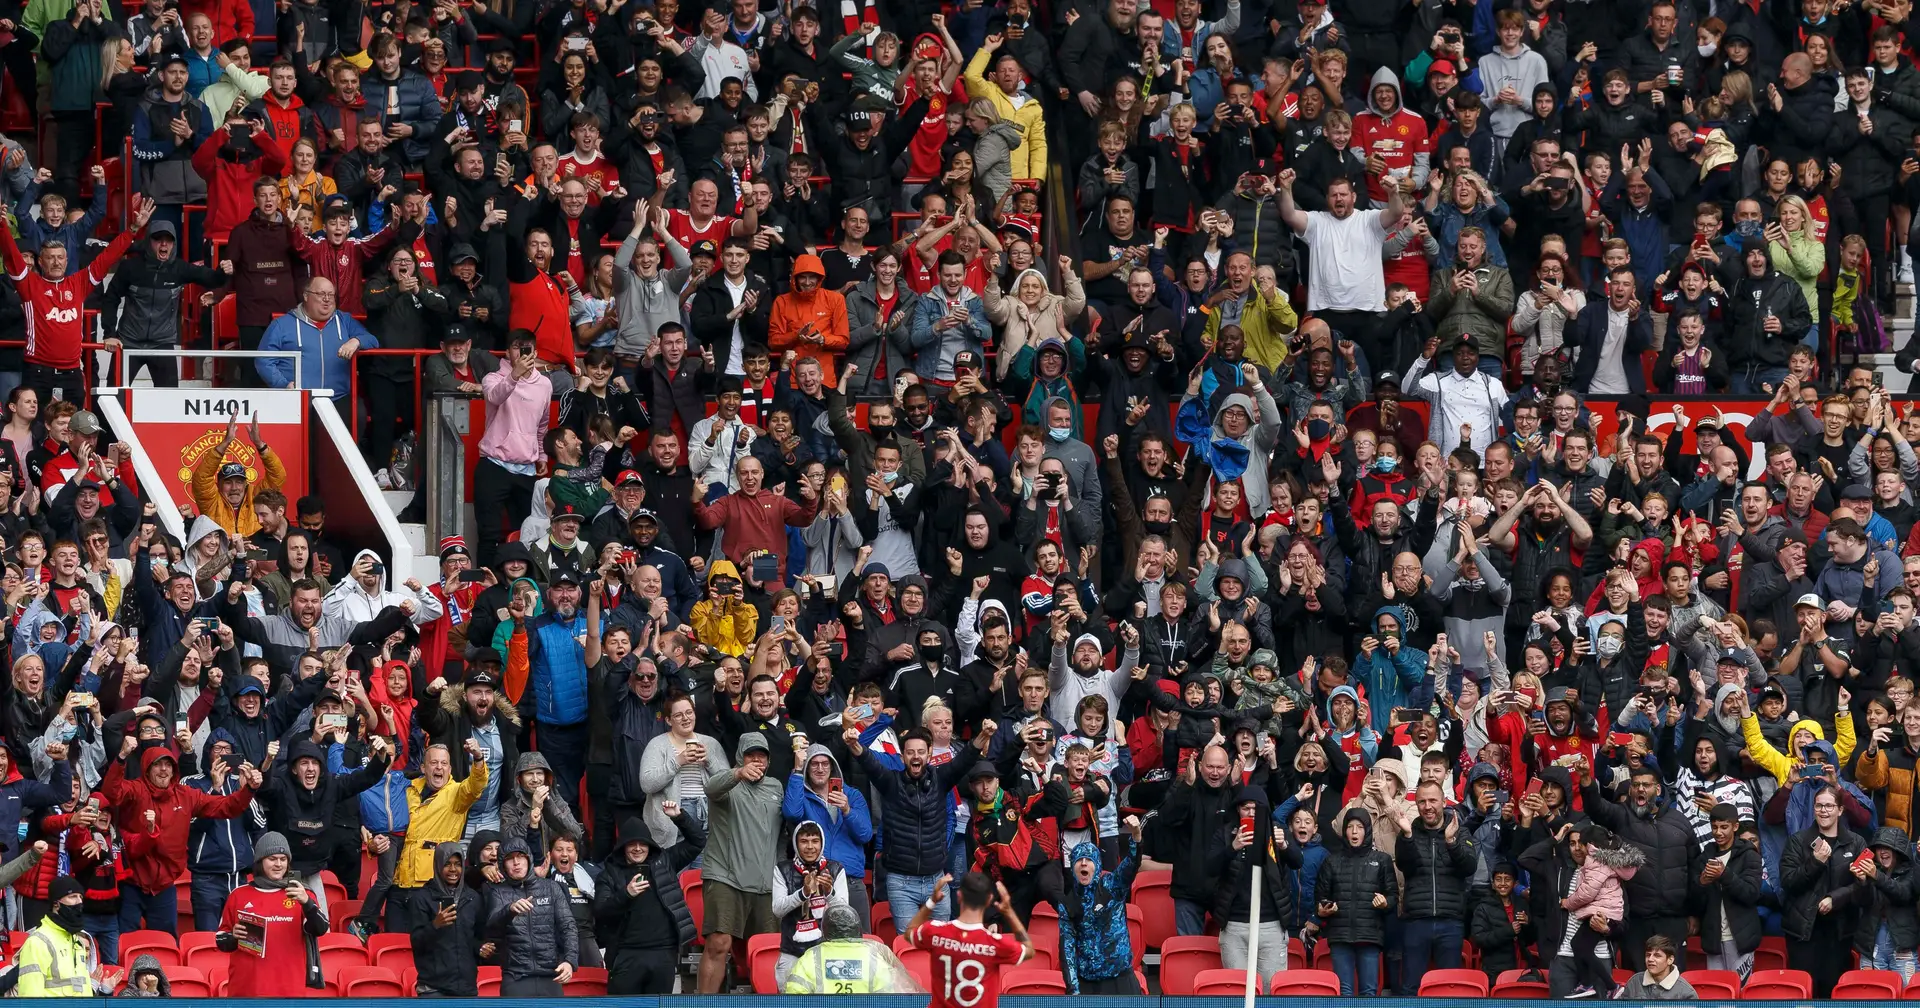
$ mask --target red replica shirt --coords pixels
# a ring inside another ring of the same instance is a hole
[[[602,193],[610,193],[621,186],[618,171],[607,158],[596,152],[590,160],[582,160],[576,152],[559,158],[556,175],[561,179],[579,178],[587,185],[590,204],[598,205]]]
[[[930,950],[932,957],[932,997],[929,1008],[995,1008],[1000,990],[1000,966],[1017,964],[1025,958],[1026,949],[1012,935],[991,933],[983,925],[949,921],[924,924],[910,933],[909,940],[914,947]]]
[[[946,118],[947,104],[951,102],[963,107],[969,102],[964,87],[957,82],[947,93],[935,92],[927,96],[929,100],[927,112],[909,143],[910,176],[917,178],[939,176],[942,163],[941,150],[949,135]],[[921,97],[914,81],[903,74],[900,109],[909,106]]]
[[[25,362],[68,371],[82,366],[82,345],[85,335],[82,309],[87,296],[102,282],[128,248],[134,233],[124,229],[82,272],[70,273],[56,281],[45,278],[25,261],[9,229],[0,226],[0,254],[4,255],[6,271],[26,307]]]
[[[694,243],[703,240],[712,240],[717,248],[730,235],[735,218],[716,214],[705,227],[696,227],[688,211],[671,208],[668,212],[668,233],[691,253]]]

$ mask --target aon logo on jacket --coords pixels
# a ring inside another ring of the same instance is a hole
[[[45,316],[48,321],[58,323],[71,323],[76,321],[80,314],[77,308],[67,308],[49,307]]]

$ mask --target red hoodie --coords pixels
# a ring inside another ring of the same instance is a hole
[[[194,153],[191,163],[206,183],[208,211],[205,226],[207,235],[214,241],[224,243],[235,226],[246,219],[254,210],[252,187],[255,180],[263,176],[276,179],[285,171],[287,164],[287,148],[270,136],[256,132],[253,138],[260,152],[260,157],[249,161],[240,161],[221,156],[221,150],[230,140],[228,129],[224,125],[211,134]]]
[[[180,785],[174,753],[156,745],[140,752],[141,779],[130,782],[125,775],[126,760],[114,760],[101,782],[100,791],[115,810],[116,823],[124,835],[146,834],[145,811],[156,810],[159,839],[151,852],[133,862],[132,879],[142,892],[154,896],[169,889],[186,872],[189,830],[193,817],[236,818],[245,811],[253,796],[252,788],[242,787],[231,795],[215,796]],[[146,777],[160,758],[175,762],[175,777],[166,788],[157,788]]]

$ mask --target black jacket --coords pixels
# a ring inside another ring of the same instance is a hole
[[[166,260],[156,258],[149,247],[145,253],[123,259],[106,291],[107,303],[102,313],[108,329],[129,348],[167,348],[179,345],[179,319],[183,290],[189,283],[211,288],[222,287],[228,278],[218,270],[181,262],[178,253]]]
[[[1523,967],[1521,957],[1537,938],[1531,919],[1517,924],[1510,916],[1508,907],[1497,898],[1487,897],[1474,904],[1467,936],[1480,951],[1482,968],[1491,977],[1497,977],[1500,972]],[[1527,906],[1516,898],[1511,906],[1514,913],[1526,913]]]
[[[890,872],[912,875],[935,875],[945,870],[950,839],[947,802],[951,789],[961,782],[980,756],[976,744],[959,747],[950,763],[927,767],[918,777],[890,769],[879,761],[871,748],[862,748],[858,759],[878,794],[882,820],[886,823],[887,837],[880,859]]]
[[[673,820],[683,839],[671,848],[659,849],[641,817],[630,817],[622,823],[614,851],[602,865],[593,903],[595,933],[610,953],[620,949],[646,949],[674,951],[690,946],[697,938],[697,928],[679,883],[679,872],[699,856],[706,842],[706,831],[698,821],[683,811]],[[636,865],[626,860],[625,845],[636,842],[646,844],[649,855]],[[650,887],[634,897],[625,891],[633,875],[644,873]]]
[[[1373,847],[1371,817],[1364,809],[1356,807],[1347,811],[1317,875],[1314,898],[1318,904],[1335,903],[1334,915],[1323,918],[1322,935],[1330,942],[1381,945],[1385,943],[1386,920],[1396,912],[1397,889],[1394,865],[1391,857]],[[1346,823],[1357,820],[1367,827],[1367,834],[1357,846],[1346,840]],[[1373,902],[1375,895],[1385,896],[1385,907],[1376,908]]]
[[[1842,935],[1851,934],[1869,890],[1850,874],[1849,865],[1866,847],[1864,839],[1839,825],[1837,836],[1828,841],[1831,852],[1824,864],[1813,853],[1813,843],[1820,835],[1819,827],[1815,826],[1792,835],[1781,857],[1780,886],[1783,931],[1790,940],[1809,941],[1817,924],[1825,921]],[[1831,912],[1823,915],[1818,910],[1819,902],[1830,897],[1833,901]]]
[[[439,877],[439,870],[450,857],[464,853],[459,842],[437,845],[434,852],[435,877],[419,890],[397,892],[413,901],[411,939],[419,986],[445,996],[477,996],[477,976],[483,901],[479,890],[464,884],[448,887]],[[450,902],[459,912],[455,922],[443,928],[435,926],[433,919],[441,907]]]
[[[1233,784],[1215,788],[1197,780],[1194,784],[1175,783],[1161,803],[1159,814],[1149,821],[1157,826],[1155,859],[1173,864],[1171,894],[1176,898],[1209,905],[1214,901],[1217,879],[1206,855],[1207,847],[1227,821],[1236,820]]]
[[[1657,800],[1644,812],[1611,800],[1590,779],[1581,792],[1584,809],[1594,822],[1613,831],[1625,841],[1641,848],[1647,862],[1624,885],[1630,919],[1686,916],[1688,883],[1691,870],[1689,863],[1694,843],[1691,825],[1681,812]]]
[[[1260,920],[1288,921],[1293,919],[1295,910],[1291,878],[1304,864],[1303,856],[1289,834],[1285,847],[1276,846],[1271,839],[1272,818],[1267,792],[1255,785],[1243,785],[1239,790],[1238,803],[1255,802],[1253,843],[1239,850],[1232,848],[1233,838],[1239,827],[1238,819],[1230,819],[1210,844],[1215,876],[1219,882],[1212,908],[1215,915],[1222,920],[1243,923],[1251,919],[1250,876],[1254,865],[1262,866],[1262,885],[1266,892],[1260,911]]]
[[[1726,867],[1720,876],[1710,884],[1700,884],[1700,877],[1708,862],[1720,856],[1718,849],[1710,843],[1695,852],[1688,870],[1695,898],[1694,903],[1701,935],[1720,935],[1723,929],[1722,920],[1731,932],[1737,949],[1744,955],[1757,947],[1762,937],[1762,925],[1758,911],[1762,882],[1761,853],[1751,842],[1744,839],[1736,839],[1729,853]]]
[[[735,322],[726,317],[733,311],[734,303],[727,289],[724,273],[717,271],[700,284],[692,296],[688,317],[692,348],[712,349],[716,362],[729,360]],[[742,338],[746,344],[766,343],[773,294],[764,277],[746,273],[747,291],[758,292],[758,301],[753,310],[742,314],[737,321]],[[657,418],[662,413],[656,404],[652,412]]]
[[[1813,314],[1797,281],[1771,268],[1764,276],[1756,278],[1742,273],[1729,298],[1730,321],[1726,331],[1729,365],[1737,372],[1748,364],[1768,368],[1786,367],[1791,350],[1813,323]],[[1768,333],[1762,328],[1769,310],[1781,320],[1780,333]]]
[[[1402,914],[1406,919],[1433,918],[1458,921],[1465,916],[1467,887],[1477,867],[1478,854],[1469,831],[1462,825],[1450,843],[1445,836],[1445,819],[1440,828],[1431,828],[1416,817],[1410,835],[1396,837],[1394,861],[1405,880]]]
[[[294,744],[284,759],[277,761],[256,799],[267,811],[268,828],[282,833],[291,844],[291,871],[303,875],[314,873],[327,865],[333,855],[330,830],[339,803],[356,801],[356,796],[380,781],[391,761],[391,751],[372,759],[357,770],[337,775],[327,772],[325,752],[308,737]],[[294,765],[304,757],[318,761],[321,770],[316,785],[311,791],[299,782]]]
[[[1856,104],[1850,101],[1848,110],[1832,116],[1832,126],[1826,143],[1829,155],[1838,160],[1842,168],[1842,191],[1855,198],[1895,191],[1899,182],[1898,167],[1909,154],[1914,121],[1875,100],[1867,111],[1873,132],[1863,134]]]
[[[520,881],[509,879],[486,889],[483,940],[496,943],[496,956],[505,979],[551,979],[558,962],[579,963],[578,933],[568,898],[557,884],[530,872]],[[504,873],[506,862],[516,854],[531,857],[526,841],[517,838],[504,841],[500,855]],[[514,913],[513,904],[522,899],[530,900],[532,908],[525,914]]]
[[[1911,841],[1900,828],[1883,826],[1875,832],[1872,844],[1875,848],[1885,847],[1893,852],[1895,866],[1891,872],[1878,868],[1871,879],[1861,882],[1861,917],[1856,933],[1855,945],[1857,949],[1864,947],[1864,954],[1871,955],[1880,926],[1885,925],[1895,949],[1907,949],[1920,942],[1920,916],[1916,915],[1914,870]]]
[[[1563,338],[1567,346],[1580,348],[1581,352],[1569,387],[1583,392],[1588,390],[1597,371],[1608,332],[1610,308],[1605,299],[1589,302],[1572,322]],[[1651,312],[1643,306],[1627,323],[1625,338],[1621,348],[1622,368],[1630,391],[1637,394],[1645,392],[1643,373],[1639,365],[1640,355],[1652,345]]]

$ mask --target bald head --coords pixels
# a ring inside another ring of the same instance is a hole
[[[1808,82],[1812,73],[1812,62],[1805,53],[1793,53],[1784,58],[1782,66],[1782,80],[1790,87],[1797,87]]]

